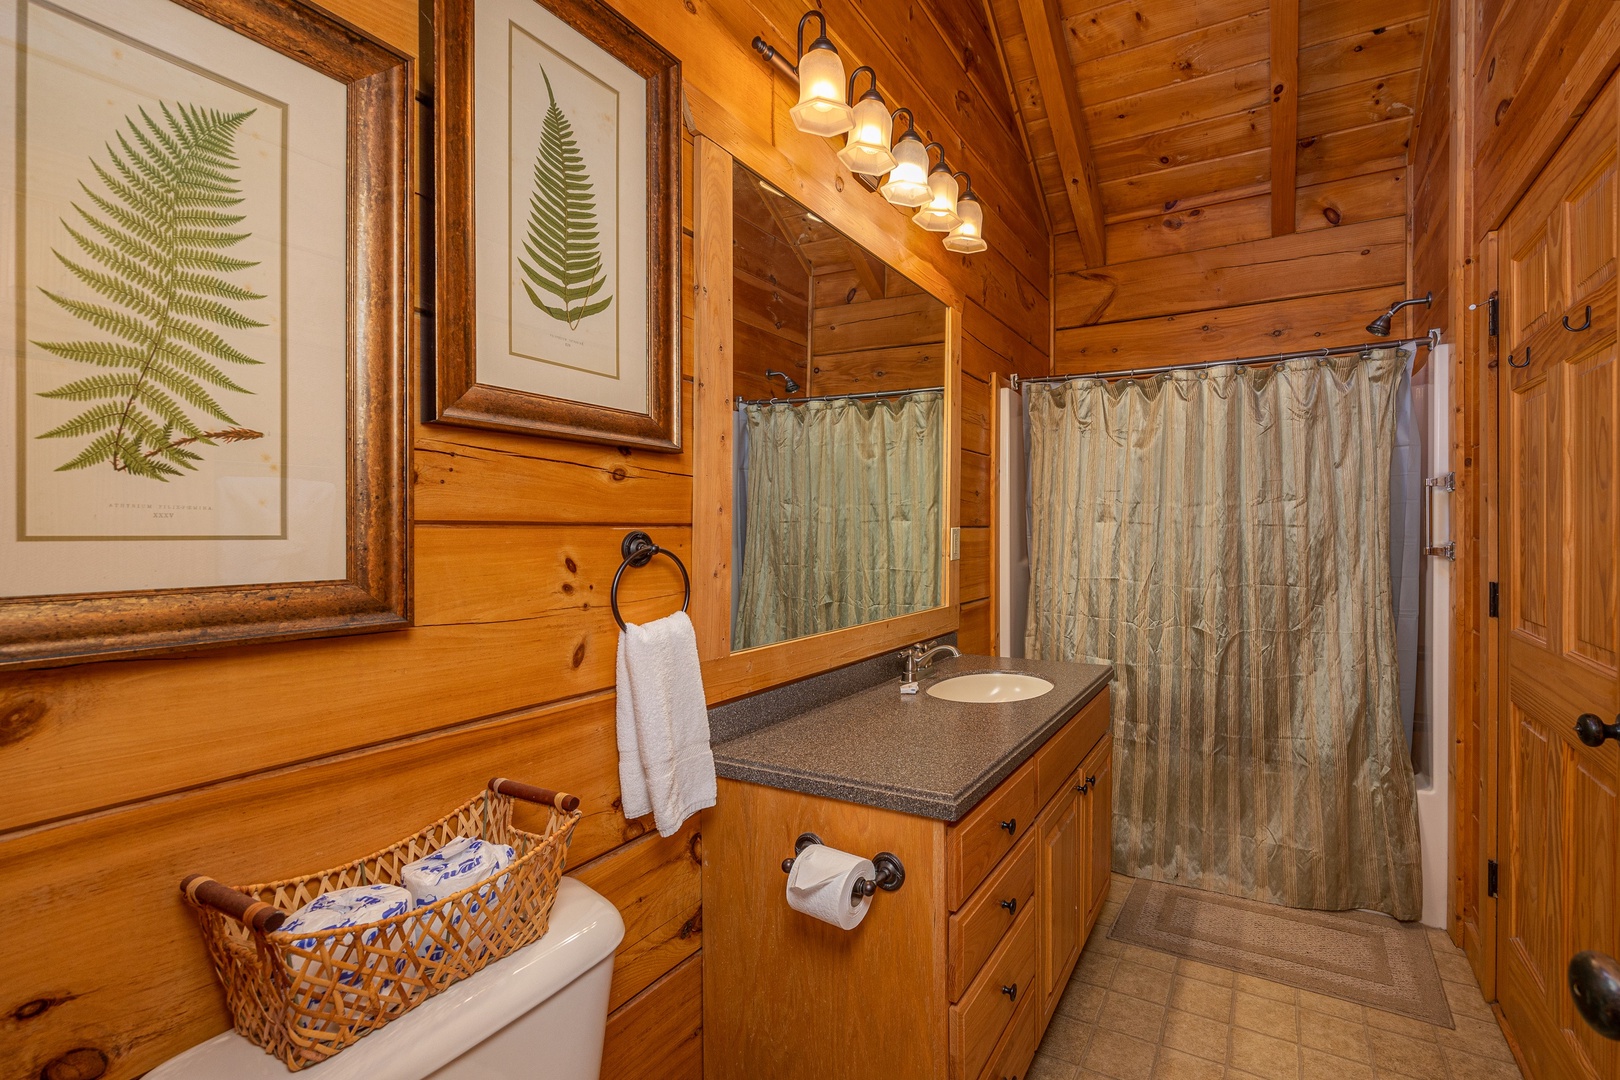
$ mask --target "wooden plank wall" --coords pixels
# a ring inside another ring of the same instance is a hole
[[[647,527],[659,543],[690,557],[691,420],[686,452],[668,455],[418,424],[413,453],[416,628],[402,633],[204,652],[186,658],[110,663],[0,677],[0,897],[9,949],[0,977],[0,1080],[130,1078],[228,1026],[221,996],[175,885],[189,871],[245,883],[325,867],[373,850],[443,813],[497,773],[531,779],[579,793],[588,812],[573,841],[569,870],[618,904],[628,926],[615,973],[604,1078],[696,1080],[701,1074],[700,822],[665,840],[619,812],[612,685],[616,633],[605,600],[625,530]],[[974,176],[986,206],[987,254],[953,257],[839,170],[831,144],[797,135],[785,117],[791,99],[747,45],[755,32],[787,45],[803,6],[783,0],[619,0],[621,11],[682,59],[691,122],[917,280],[940,282],[964,308],[965,473],[966,554],[988,552],[986,381],[992,373],[1044,371],[1050,327],[1050,238],[1032,177],[1006,163],[1022,160],[1005,83],[981,10],[972,0],[873,5],[827,0],[822,5],[847,62],[875,64],[893,101],[913,106],[923,126]],[[432,8],[415,0],[326,0],[336,15],[419,57]],[[680,581],[663,559],[626,577],[626,615],[646,620],[673,609]],[[962,639],[968,649],[988,647],[989,609],[982,583],[964,592]],[[420,334],[432,334],[430,273],[417,288]],[[682,314],[686,415],[690,417],[690,304]],[[429,73],[420,71],[422,133],[431,131]],[[684,238],[683,297],[691,296],[691,235]],[[963,566],[963,581],[987,582],[987,568]],[[422,220],[431,220],[430,185],[420,185]],[[689,163],[682,218],[690,230]]]
[[[1100,180],[1107,263],[1087,269],[1078,243],[1017,0],[990,0],[1054,228],[1055,372],[1066,373],[1192,362],[1367,340],[1364,326],[1406,289],[1406,155],[1427,19],[1427,0],[1276,0],[1298,5],[1297,95],[1279,99],[1297,102],[1293,231],[1274,229],[1271,208],[1273,99],[1269,5],[1262,0],[1144,1],[1062,0],[1064,35]]]
[[[733,385],[736,395],[751,400],[790,396],[780,379],[771,380],[764,375],[769,369],[784,372],[801,386],[807,386],[811,269],[795,249],[793,236],[787,235],[783,221],[770,212],[766,195],[746,171],[738,167],[733,187]]]

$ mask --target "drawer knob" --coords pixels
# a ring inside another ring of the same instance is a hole
[[[1002,900],[999,905],[1010,913],[1015,916],[1018,905],[1018,900],[1014,898]]]
[[[1015,834],[1017,825],[1015,817],[1001,822],[999,826],[1011,834]]]
[[[1088,790],[1091,782],[1087,780],[1076,786],[1075,791],[1084,795]]]
[[[1018,990],[1018,984],[1014,983],[1009,985],[1004,985],[1001,989],[1002,993],[1008,996],[1011,1001],[1016,1001]]]

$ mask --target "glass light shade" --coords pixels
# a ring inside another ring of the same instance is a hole
[[[894,165],[880,191],[891,204],[907,207],[917,207],[927,202],[930,194],[927,181],[928,165],[928,154],[925,144],[914,136],[901,138],[893,147]]]
[[[845,100],[845,78],[843,65],[835,49],[828,48],[811,48],[802,57],[799,64],[800,92],[799,102],[789,111],[796,128],[807,134],[825,137],[832,137],[849,131],[853,123],[853,111]]]
[[[946,249],[959,253],[976,253],[986,250],[987,245],[982,238],[983,208],[976,198],[964,197],[957,203],[958,224],[950,233],[943,242]]]
[[[896,160],[889,148],[892,122],[886,105],[880,97],[862,97],[853,108],[852,127],[849,132],[845,147],[838,153],[839,160],[854,173],[876,176],[884,174],[895,166]]]
[[[945,169],[936,169],[929,174],[927,183],[930,194],[928,200],[913,217],[913,222],[927,231],[947,233],[956,227],[961,220],[957,213],[958,181]]]

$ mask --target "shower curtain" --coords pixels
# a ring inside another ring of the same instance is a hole
[[[1296,360],[1264,368],[1217,368],[1112,382],[1089,380],[1029,387],[1031,574],[1027,656],[1113,662],[1115,761],[1114,865],[1119,872],[1297,907],[1380,910],[1407,921],[1421,915],[1421,877],[1414,783],[1403,730],[1391,585],[1390,474],[1404,356],[1394,349],[1343,358]]]
[[[940,604],[943,393],[931,391],[884,399],[838,399],[745,405],[740,409],[747,453],[742,564],[733,615],[734,647],[744,649],[927,609]]]

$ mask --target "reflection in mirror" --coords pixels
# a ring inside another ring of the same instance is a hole
[[[735,459],[732,648],[741,650],[927,610],[943,604],[942,551],[947,308],[940,302],[752,172],[737,164],[733,184],[733,260]]]

